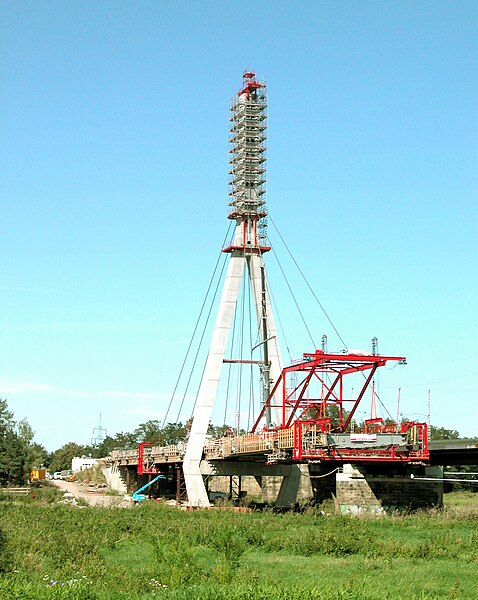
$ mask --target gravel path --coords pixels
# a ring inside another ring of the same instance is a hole
[[[121,496],[107,495],[103,493],[88,493],[86,487],[76,482],[69,482],[61,480],[51,480],[51,483],[64,492],[68,492],[73,494],[75,498],[80,498],[86,501],[91,506],[114,507],[131,507],[133,503],[130,501],[126,500]]]

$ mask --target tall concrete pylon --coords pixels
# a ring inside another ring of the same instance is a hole
[[[222,251],[230,254],[229,262],[207,360],[199,390],[183,465],[184,476],[190,505],[196,507],[209,507],[209,502],[200,467],[204,445],[217,393],[222,366],[243,276],[247,277],[252,291],[264,358],[261,365],[263,385],[263,402],[281,373],[282,365],[278,340],[267,283],[263,254],[271,249],[267,244],[266,226],[265,177],[267,114],[267,100],[265,84],[256,80],[255,73],[245,71],[243,87],[233,98],[230,109],[230,197],[228,218],[235,221],[235,232],[232,243]],[[270,420],[270,413],[266,414],[266,420]]]

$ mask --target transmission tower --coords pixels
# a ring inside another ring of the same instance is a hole
[[[262,384],[262,403],[268,399],[272,386],[279,378],[282,366],[276,328],[267,283],[266,272],[263,255],[271,249],[267,241],[266,175],[267,99],[265,83],[257,81],[254,72],[246,71],[243,76],[243,87],[232,99],[230,109],[230,122],[229,219],[235,221],[234,235],[229,245],[222,250],[230,256],[225,280],[204,372],[198,394],[183,467],[189,502],[193,506],[210,506],[200,469],[203,448],[215,401],[224,357],[242,280],[245,275],[252,290],[263,358],[259,361],[236,361],[257,363],[260,369]],[[271,412],[269,408],[265,413],[265,426],[271,425]],[[280,406],[282,402],[273,400],[272,405]]]
[[[91,445],[95,447],[99,446],[103,442],[107,436],[107,431],[102,425],[102,416],[100,412],[99,419],[99,426],[93,429],[93,436],[91,439]]]

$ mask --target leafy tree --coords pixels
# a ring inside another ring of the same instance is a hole
[[[121,432],[114,437],[115,444],[114,447],[117,448],[122,448],[126,449],[133,448],[137,447],[138,443],[137,437],[135,433]]]
[[[163,441],[161,428],[158,420],[150,420],[138,426],[138,428],[134,431],[134,435],[135,435],[138,442],[150,442],[156,445],[162,445],[162,441]]]
[[[69,469],[71,469],[72,459],[75,457],[80,457],[86,454],[86,448],[73,442],[69,442],[53,453],[49,467],[51,471],[59,471]]]
[[[176,424],[172,423],[168,423],[161,431],[162,439],[164,445],[172,445],[177,444],[185,440],[187,432],[187,427],[180,422]]]
[[[50,456],[44,446],[38,443],[33,442],[27,447],[26,458],[26,464],[29,471],[33,468],[38,468],[43,465],[46,467],[50,464]]]
[[[28,446],[32,443],[34,436],[34,432],[26,419],[23,419],[15,424],[15,429],[19,438],[24,445]]]
[[[26,464],[25,448],[12,428],[7,428],[0,436],[0,482],[3,484],[10,484],[8,483],[21,484],[24,482],[26,473]]]
[[[98,458],[107,456],[110,452],[116,448],[117,446],[115,439],[111,436],[108,436],[103,440],[95,447],[93,453],[92,451],[92,456]]]
[[[217,426],[211,423],[210,423],[208,427],[208,432],[207,430],[208,435],[210,435],[214,437],[223,437],[224,435],[228,435],[232,432],[232,428],[231,427],[227,425]]]
[[[439,428],[431,425],[431,440],[446,440],[459,439],[460,437],[459,432],[455,430],[446,429],[442,427]]]
[[[107,436],[101,443],[96,446],[85,447],[86,454],[91,454],[92,457],[99,458],[107,456],[112,451],[116,449],[132,449],[137,448],[138,442],[136,433],[121,432],[113,436]]]
[[[0,400],[0,483],[4,485],[10,483],[20,484],[24,482],[26,466],[25,467],[27,445],[19,436],[16,429],[16,425],[13,419],[13,413],[8,410],[7,400]]]
[[[33,442],[34,436],[34,432],[26,419],[23,419],[15,424],[15,430],[20,441],[24,448],[26,474],[28,474],[32,468],[39,468],[42,464],[47,466],[48,460],[48,453],[44,447],[40,444]]]
[[[6,400],[0,399],[0,431],[4,432],[3,431],[10,427],[14,427],[13,416],[13,412],[9,411]]]

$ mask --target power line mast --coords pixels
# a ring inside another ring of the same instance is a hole
[[[230,109],[230,168],[229,173],[230,197],[228,218],[235,221],[234,234],[230,244],[222,250],[230,255],[228,267],[206,364],[196,402],[183,468],[190,506],[210,506],[200,469],[200,464],[207,432],[217,392],[224,357],[242,280],[245,272],[252,291],[263,355],[263,361],[255,361],[260,367],[263,390],[262,402],[268,400],[272,386],[280,377],[282,366],[276,328],[268,289],[263,255],[271,249],[267,241],[266,174],[267,104],[266,86],[264,82],[257,81],[254,72],[246,71],[243,76],[243,87],[232,99]],[[265,413],[265,425],[270,426],[271,412],[269,408]],[[280,406],[280,401],[273,401],[273,405]]]
[[[99,446],[103,442],[107,436],[107,431],[102,425],[102,416],[100,412],[99,419],[99,426],[93,429],[93,436],[91,439],[91,445],[95,447]]]

